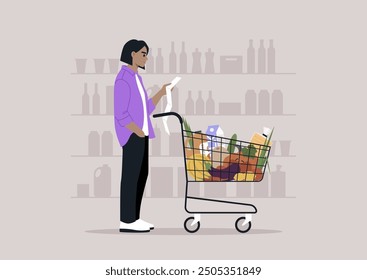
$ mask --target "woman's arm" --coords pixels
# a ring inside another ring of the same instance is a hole
[[[155,107],[157,105],[161,98],[165,95],[166,95],[166,87],[171,84],[170,83],[168,84],[163,85],[161,89],[152,97],[152,101]]]

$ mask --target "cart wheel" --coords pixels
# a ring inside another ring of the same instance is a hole
[[[251,221],[246,224],[243,227],[242,225],[246,218],[245,217],[241,217],[237,219],[235,223],[235,227],[239,232],[244,233],[248,232],[251,228]]]
[[[186,231],[190,233],[194,233],[198,231],[200,227],[200,222],[197,222],[195,225],[191,226],[191,223],[193,219],[194,221],[194,217],[190,217],[186,219],[184,223],[184,227]]]

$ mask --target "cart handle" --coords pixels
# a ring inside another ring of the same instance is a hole
[[[171,115],[176,116],[179,120],[182,125],[183,121],[182,118],[178,113],[174,112],[165,112],[167,113],[163,113],[155,114],[154,113],[153,118],[156,118],[163,117]]]

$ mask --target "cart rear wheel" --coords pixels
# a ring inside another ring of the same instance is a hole
[[[241,217],[237,219],[235,223],[235,227],[239,232],[244,233],[248,232],[251,228],[252,224],[251,225],[251,221],[250,221],[244,225],[242,227],[243,222],[247,219],[245,217]]]
[[[190,233],[194,233],[198,231],[200,227],[200,222],[198,222],[192,226],[191,225],[193,219],[194,221],[194,217],[190,217],[186,219],[184,223],[184,227],[186,231]]]

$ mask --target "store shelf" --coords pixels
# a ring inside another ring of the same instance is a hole
[[[104,116],[108,116],[112,117],[115,115],[107,114],[95,114],[97,115],[93,114],[87,114],[89,115],[83,114],[71,114],[71,116],[87,117],[93,117]]]
[[[258,199],[293,199],[298,198],[295,196],[288,196],[284,197],[220,197],[215,199],[235,199],[237,198],[253,200]],[[106,197],[91,197],[93,196],[87,197],[79,197],[73,196],[70,198],[75,199],[118,199],[121,198],[116,196]],[[144,199],[170,199],[168,200],[177,199],[182,200],[185,198],[183,197],[170,197],[166,198],[160,197],[144,197]]]
[[[179,114],[183,117],[222,117],[226,116],[230,117],[232,116],[236,117],[240,116],[253,117],[279,117],[296,116],[296,114],[284,114],[278,115],[280,114],[274,115],[276,114],[262,115],[259,114],[255,115],[243,114],[237,115],[239,114],[233,115],[214,114],[210,115],[206,114],[202,115],[196,115],[198,114],[191,115]],[[115,115],[107,114],[100,114],[96,115],[90,114],[87,115],[83,114],[71,114],[71,116],[86,117],[108,116],[114,117],[113,116]],[[155,112],[151,115],[158,114],[158,112],[156,113]],[[161,112],[159,112],[159,113],[163,113]]]
[[[81,155],[71,155],[71,157],[86,158],[113,158],[118,157],[116,158],[121,158],[121,155],[103,156],[99,156]],[[151,160],[152,159],[157,159],[168,158],[174,160],[182,160],[183,157],[179,156],[161,155],[163,156],[149,156]],[[294,158],[297,156],[295,155],[283,156],[279,155],[271,155],[270,158]]]
[[[216,75],[238,75],[259,76],[263,76],[284,75],[296,75],[296,73],[294,72],[274,73],[145,73],[141,72],[138,74],[143,75],[153,75],[157,76],[162,75],[176,75],[185,76],[190,75],[194,76],[201,75],[207,76]],[[71,75],[76,75],[80,76],[87,75],[115,75],[115,76],[119,73],[71,73]]]
[[[71,157],[75,157],[86,158],[106,158],[117,157],[121,158],[121,155],[104,156],[98,156],[82,155],[71,155]]]

